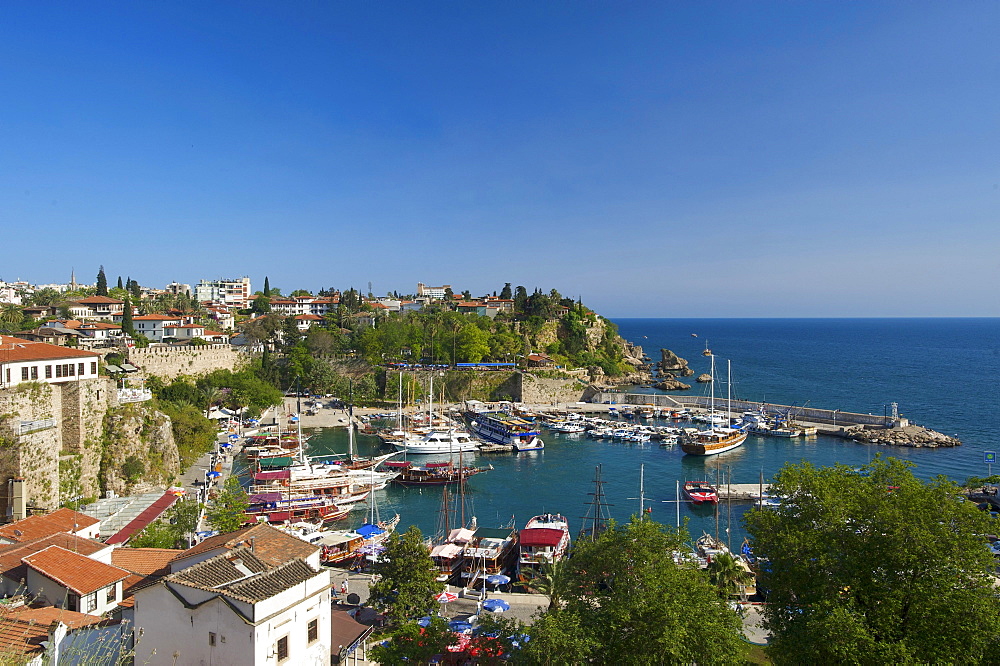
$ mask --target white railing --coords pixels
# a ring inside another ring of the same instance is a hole
[[[23,435],[28,433],[47,429],[55,427],[57,422],[55,418],[49,418],[47,419],[24,421],[20,421],[18,431],[18,435]]]
[[[124,388],[118,390],[118,403],[130,403],[146,401],[152,399],[152,391],[149,389]]]

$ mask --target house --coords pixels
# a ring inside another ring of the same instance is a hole
[[[127,571],[98,561],[58,546],[53,545],[21,559],[27,570],[26,585],[33,598],[43,601],[49,605],[94,615],[102,615],[115,609],[122,598],[122,583],[131,575]]]
[[[168,339],[172,339],[180,341],[189,341],[195,338],[204,338],[205,332],[205,327],[197,324],[182,324],[180,325],[166,324],[163,327],[163,336],[160,340]]]
[[[42,342],[58,346],[77,346],[79,340],[82,336],[78,331],[50,322],[46,322],[46,324],[39,328],[19,331],[12,335],[15,337],[34,342]]]
[[[133,325],[135,332],[141,334],[151,341],[156,342],[161,342],[166,335],[165,328],[181,326],[185,324],[185,318],[181,316],[162,314],[147,314],[133,317]]]
[[[0,544],[9,544],[22,543],[61,533],[66,533],[90,539],[98,539],[100,520],[64,507],[47,514],[31,516],[0,526]]]
[[[18,543],[0,547],[0,595],[7,597],[32,594],[27,585],[27,568],[21,559],[52,546],[57,546],[107,564],[113,563],[112,554],[114,547],[92,539],[62,532]]]
[[[314,325],[322,323],[324,320],[322,316],[311,314],[301,314],[295,316],[296,325],[299,331],[306,331]]]
[[[221,332],[205,329],[203,333],[202,338],[208,342],[226,344],[231,340],[229,335]]]
[[[31,665],[54,664],[67,665],[97,663],[120,664],[121,653],[126,644],[126,627],[117,621],[49,606],[24,606],[0,609],[0,642],[3,657],[11,659],[11,663]]]
[[[529,367],[550,367],[555,363],[547,354],[541,353],[532,353],[527,356],[527,363]]]
[[[218,323],[219,327],[225,330],[232,330],[235,326],[235,317],[229,309],[223,306],[205,306],[209,317]]]
[[[181,553],[171,561],[170,565],[172,573],[244,545],[253,544],[255,555],[269,564],[278,565],[294,559],[301,559],[314,568],[320,568],[320,548],[279,530],[265,523],[259,523],[236,531],[211,537]]]
[[[69,303],[70,310],[74,315],[86,319],[98,319],[111,321],[116,315],[120,318],[124,310],[124,301],[104,296],[91,296]]]
[[[86,379],[93,379],[99,377],[98,364],[101,355],[93,352],[8,336],[0,336],[0,388],[10,388],[26,382],[37,381],[48,383],[56,383]]]
[[[246,543],[171,573],[155,584],[137,591],[134,600],[135,627],[141,637],[136,646],[136,661],[166,658],[174,663],[193,664],[329,664],[331,651],[331,584],[329,571],[316,569],[297,557],[276,565],[257,555],[257,543]]]
[[[417,296],[427,298],[433,300],[437,300],[444,299],[446,291],[451,289],[451,285],[443,285],[439,287],[430,287],[424,284],[417,282]]]

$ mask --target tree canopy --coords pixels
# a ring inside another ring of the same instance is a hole
[[[637,518],[625,525],[612,525],[593,542],[579,542],[560,573],[568,578],[562,591],[560,605],[544,615],[528,630],[532,640],[523,649],[530,662],[558,664],[586,662],[628,664],[671,663],[737,663],[742,656],[741,621],[693,564],[675,562],[670,553],[685,551],[686,534],[670,530],[651,520]]]
[[[376,580],[370,588],[369,603],[378,610],[384,612],[391,623],[401,625],[407,620],[429,614],[438,606],[434,596],[444,588],[436,580],[436,572],[420,530],[412,525],[404,534],[393,533],[385,544],[385,549],[373,567]]]
[[[817,468],[808,463],[784,466],[771,485],[771,493],[783,499],[778,508],[749,511],[745,518],[756,555],[763,560],[758,586],[767,591],[768,603],[764,608],[766,624],[773,637],[769,655],[778,663],[981,663],[993,652],[1000,633],[1000,606],[990,575],[995,567],[982,535],[996,531],[995,521],[958,495],[958,488],[942,476],[926,483],[912,475],[911,463],[879,457],[859,471],[842,466]]]

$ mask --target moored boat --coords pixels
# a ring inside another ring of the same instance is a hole
[[[707,504],[717,504],[719,500],[717,488],[713,485],[707,482],[701,481],[685,481],[683,487],[685,495],[696,505]]]
[[[692,436],[681,441],[681,448],[686,454],[703,456],[719,454],[737,448],[743,444],[748,435],[745,431],[729,427],[717,428],[714,419],[710,419],[708,429],[696,433]],[[711,357],[711,376],[713,377],[711,394],[710,415],[715,415],[714,380],[715,376],[715,357],[707,348],[705,354]]]
[[[522,451],[539,450],[544,448],[544,444],[537,431],[533,422],[503,411],[484,412],[468,411],[465,415],[470,429],[475,436],[490,442],[513,446],[515,451]]]
[[[544,565],[560,561],[567,553],[570,543],[570,533],[567,519],[563,515],[547,513],[531,518],[519,534],[519,558],[518,562],[519,576],[523,579],[529,577]]]
[[[409,460],[383,463],[386,467],[399,473],[393,482],[406,486],[431,486],[458,483],[466,478],[485,471],[492,470],[492,465],[481,467],[458,465],[449,462],[429,463],[422,465],[418,465]]]

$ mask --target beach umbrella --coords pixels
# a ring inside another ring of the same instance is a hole
[[[524,643],[526,643],[530,640],[530,636],[526,634],[521,634],[508,637],[513,647],[518,648]]]
[[[510,577],[502,574],[495,574],[487,577],[487,582],[492,585],[497,586],[507,584],[511,582]]]
[[[443,593],[438,594],[435,598],[438,602],[443,603],[449,603],[457,600],[459,595],[446,591],[441,592]]]
[[[455,620],[449,623],[449,628],[452,632],[463,634],[468,633],[472,631],[472,624],[468,622]]]
[[[431,623],[431,616],[425,616],[420,618],[417,622],[418,625],[422,627],[428,627]]]
[[[210,471],[206,472],[206,477],[212,479],[221,477],[223,475],[219,472],[215,471]]]
[[[510,609],[510,604],[502,599],[495,598],[493,599],[489,599],[484,602],[482,606],[485,610],[496,613],[504,612]]]

